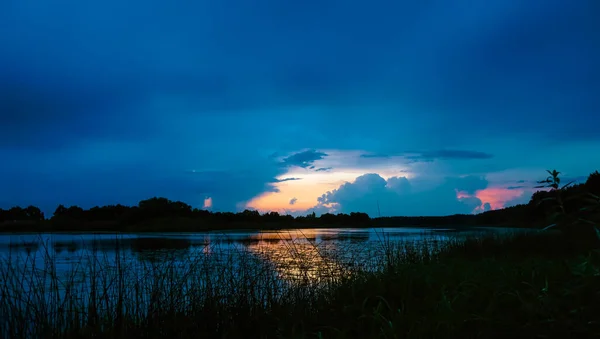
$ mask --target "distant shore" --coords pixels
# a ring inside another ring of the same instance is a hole
[[[377,219],[372,219],[370,223],[345,225],[341,224],[307,223],[288,223],[282,226],[275,223],[239,223],[219,226],[215,225],[206,225],[196,220],[176,219],[163,219],[146,222],[142,224],[122,225],[115,222],[76,222],[60,223],[52,220],[34,221],[20,221],[0,223],[0,234],[13,233],[47,233],[84,234],[95,233],[99,234],[126,233],[191,233],[223,231],[227,232],[244,231],[281,231],[299,229],[339,229],[352,228],[356,229],[379,228],[412,228],[466,230],[474,228],[536,228],[523,225],[507,224],[475,224],[471,223],[455,224],[447,224],[430,222],[419,224],[396,223],[388,219],[384,221]]]

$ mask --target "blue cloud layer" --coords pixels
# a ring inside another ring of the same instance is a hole
[[[416,160],[436,162],[435,170],[420,168],[423,178],[489,173],[522,167],[526,170],[548,166],[564,167],[574,177],[594,170],[577,163],[599,149],[600,135],[600,47],[600,4],[595,1],[449,1],[348,3],[306,1],[290,2],[224,0],[217,3],[148,1],[58,2],[27,2],[11,0],[0,5],[0,81],[0,159],[4,159],[0,171],[0,204],[74,204],[133,203],[150,195],[163,195],[201,205],[205,195],[212,195],[215,209],[233,209],[255,196],[274,189],[272,183],[291,166],[310,167],[330,150],[362,150],[371,155],[396,155],[417,149]]]

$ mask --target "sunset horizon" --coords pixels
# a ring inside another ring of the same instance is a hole
[[[294,214],[366,212],[370,215],[445,215],[493,210],[529,201],[536,180],[545,179],[547,169],[558,169],[566,179],[582,180],[600,166],[600,109],[600,55],[595,3],[554,1],[520,3],[496,0],[479,3],[436,1],[426,4],[401,2],[393,4],[379,1],[367,6],[331,3],[273,4],[261,1],[253,5],[235,0],[210,5],[203,3],[171,4],[157,1],[124,3],[112,0],[99,3],[77,3],[70,1],[52,4],[10,1],[0,12],[2,54],[0,60],[0,159],[0,208],[34,205],[51,214],[57,205],[88,207],[114,204],[135,205],[141,200],[156,196],[185,202],[195,208],[234,212],[252,209]]]

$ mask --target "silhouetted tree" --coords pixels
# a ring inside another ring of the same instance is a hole
[[[11,208],[8,211],[9,220],[16,221],[28,220],[27,219],[27,215],[26,210],[18,206],[16,206]]]
[[[261,221],[261,217],[259,212],[255,210],[250,210],[246,209],[236,218],[238,222],[245,222],[256,223]]]
[[[29,205],[27,208],[25,208],[24,212],[26,216],[26,220],[37,221],[45,220],[44,219],[44,215],[43,213],[38,207]]]
[[[351,212],[350,215],[350,220],[351,224],[356,226],[369,224],[370,220],[370,218],[367,213],[355,212]]]
[[[338,218],[336,218],[336,215],[329,213],[323,213],[319,218],[321,224],[326,225],[333,225],[337,223]]]
[[[84,211],[81,207],[77,206],[72,206],[68,207],[66,212],[68,217],[75,220],[83,220],[84,218]]]
[[[269,213],[265,213],[262,217],[264,221],[269,222],[275,222],[279,221],[281,217],[278,212],[270,212]]]
[[[67,216],[67,209],[64,205],[60,204],[55,210],[53,214],[53,217],[58,218]]]
[[[596,171],[592,173],[591,173],[588,178],[585,184],[587,190],[591,193],[595,195],[600,195],[600,172]]]

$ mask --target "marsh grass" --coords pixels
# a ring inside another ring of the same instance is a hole
[[[232,251],[212,247],[189,253],[185,260],[167,257],[160,261],[137,261],[129,259],[118,246],[112,257],[90,249],[83,254],[69,272],[57,272],[54,254],[49,250],[16,258],[5,258],[0,265],[0,334],[4,338],[185,338],[189,337],[212,338],[582,338],[599,336],[600,274],[597,252],[565,244],[557,234],[545,233],[444,241],[394,242],[384,236],[380,239],[380,248],[368,257],[336,257],[335,251],[311,240],[304,242],[285,240],[277,242],[289,250],[288,261],[264,260],[268,253],[248,252],[243,245]],[[317,259],[330,264],[311,271]],[[297,276],[281,275],[291,267],[297,270]]]

